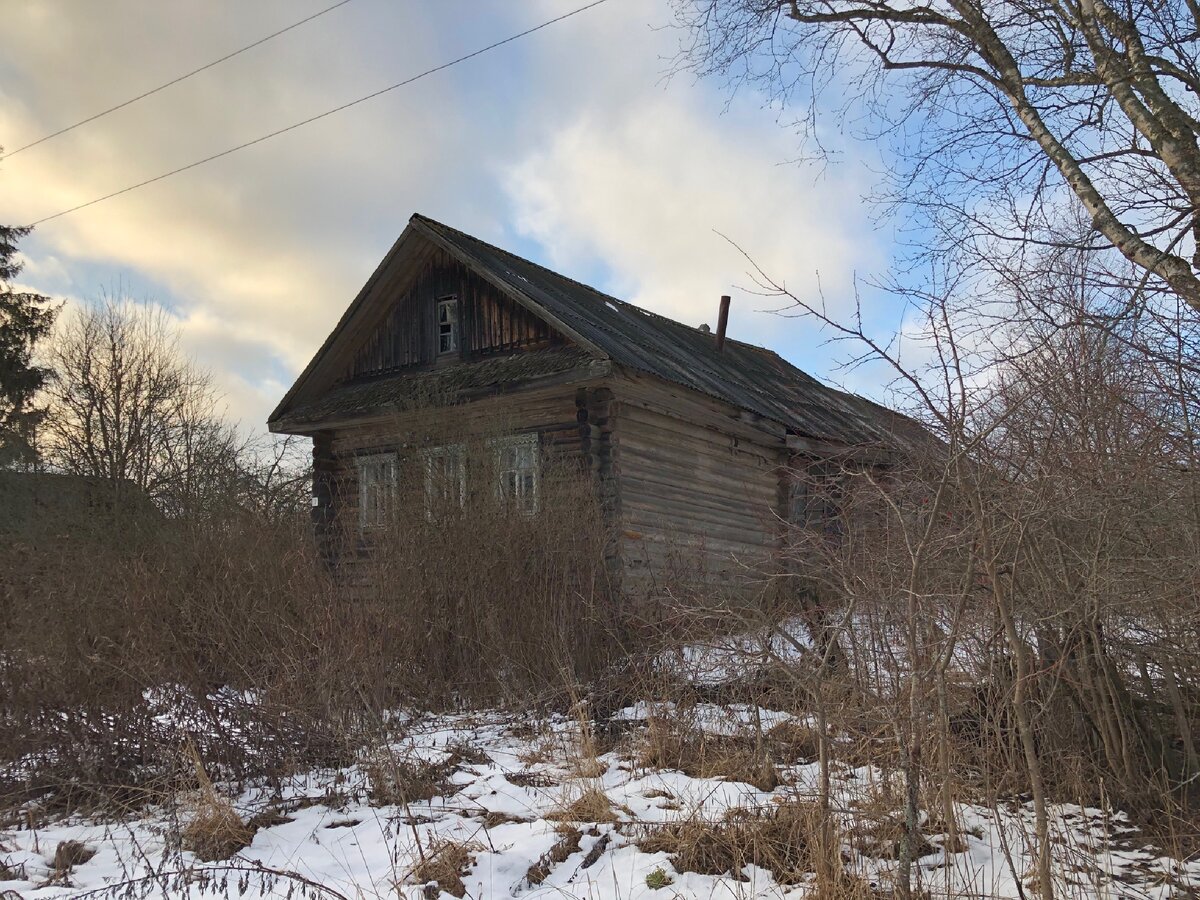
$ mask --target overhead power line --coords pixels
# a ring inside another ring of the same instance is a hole
[[[592,2],[437,66],[423,71],[406,79],[323,112],[227,149],[94,199],[77,205],[29,223],[30,228],[141,188],[203,165],[320,120],[447,69],[515,41],[607,2],[607,0],[594,0]]]
[[[4,154],[0,158],[5,161],[15,155],[131,105],[231,59],[351,2],[351,0],[340,0],[338,2],[266,36],[256,41],[127,100],[44,136]]]

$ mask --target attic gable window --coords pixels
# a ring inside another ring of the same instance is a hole
[[[490,443],[495,455],[495,465],[497,481],[497,494],[500,500],[523,514],[530,515],[536,514],[540,507],[541,472],[538,437],[537,433],[497,439]]]
[[[426,517],[431,520],[448,510],[460,509],[465,505],[466,489],[466,459],[465,448],[461,443],[428,449],[422,452],[425,468],[425,507]]]
[[[397,478],[398,472],[397,457],[393,452],[360,456],[356,460],[358,475],[358,508],[360,529],[380,528],[388,523],[395,510],[398,483]]]
[[[438,354],[443,355],[452,353],[458,350],[459,345],[458,326],[458,297],[453,295],[449,295],[437,299]]]

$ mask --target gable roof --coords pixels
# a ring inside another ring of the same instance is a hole
[[[414,214],[402,235],[320,351],[272,416],[272,423],[284,414],[318,364],[366,301],[369,288],[393,256],[417,234],[443,249],[497,288],[596,355],[628,369],[643,372],[708,395],[780,423],[796,435],[846,444],[891,447],[910,444],[917,423],[863,398],[828,387],[769,350],[727,338],[721,352],[716,351],[714,335],[639,308],[420,214]]]

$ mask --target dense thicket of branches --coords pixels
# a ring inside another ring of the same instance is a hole
[[[129,484],[153,500],[163,511],[175,516],[207,516],[229,505],[293,512],[303,508],[308,495],[307,464],[292,442],[259,446],[242,438],[225,417],[213,379],[181,353],[176,329],[162,310],[115,298],[80,308],[62,322],[49,345],[47,361],[58,375],[45,391],[48,408],[42,439],[45,460],[58,471],[102,479],[118,490]]]
[[[798,126],[818,152],[831,120],[851,127],[856,137],[880,142],[887,170],[877,198],[907,226],[911,245],[882,287],[905,299],[918,365],[856,314],[841,319],[820,302],[789,294],[770,273],[756,271],[762,289],[856,346],[852,359],[886,363],[910,407],[942,439],[883,477],[847,463],[841,475],[842,519],[837,541],[800,529],[791,544],[807,582],[818,646],[830,647],[811,675],[818,704],[849,695],[888,720],[908,791],[897,887],[908,897],[922,804],[953,820],[952,781],[970,777],[1031,792],[1035,815],[1036,876],[1029,886],[1047,900],[1057,892],[1049,806],[1055,797],[1121,805],[1174,833],[1194,833],[1200,716],[1200,634],[1195,613],[1200,595],[1200,432],[1200,6],[1190,0],[919,0],[675,0],[685,37],[680,67],[750,86],[800,109]],[[922,790],[938,784],[935,804]]]
[[[1096,318],[1090,311],[1109,301],[1111,287],[1091,266],[1094,256],[1075,252],[1054,254],[1009,307],[1029,311],[982,345],[977,318],[963,314],[957,294],[927,295],[919,309],[929,364],[910,368],[887,346],[873,340],[861,319],[840,320],[761,275],[764,287],[893,368],[915,413],[942,439],[879,473],[846,460],[838,477],[838,528],[833,532],[795,528],[790,548],[819,611],[817,645],[837,648],[817,664],[815,698],[851,696],[890,722],[909,792],[900,888],[904,889],[908,849],[919,845],[920,808],[931,800],[922,785],[937,785],[942,817],[953,818],[952,782],[973,778],[1031,792],[1036,810],[1037,892],[1053,897],[1056,866],[1048,822],[1054,799],[1118,805],[1175,834],[1194,832],[1200,764],[1200,622],[1196,615],[1200,586],[1200,436],[1200,380],[1187,354],[1166,352],[1164,327],[1148,346],[1139,319]],[[1173,334],[1180,341],[1195,339],[1183,323]],[[836,708],[831,720],[846,728]]]

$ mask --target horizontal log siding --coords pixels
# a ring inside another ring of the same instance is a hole
[[[473,403],[441,410],[436,425],[430,425],[430,412],[400,413],[377,422],[336,430],[331,444],[339,484],[349,484],[356,479],[355,459],[359,454],[407,449],[415,453],[424,447],[481,437],[489,434],[539,432],[542,447],[565,453],[580,453],[580,436],[576,416],[575,387],[570,386],[543,393],[526,392],[483,399]]]
[[[401,495],[412,506],[410,515],[423,516],[424,475],[419,452],[425,448],[504,434],[538,432],[544,459],[578,460],[582,473],[587,465],[577,418],[576,386],[570,385],[493,397],[439,410],[396,414],[372,423],[332,430],[329,434],[326,470],[336,489],[330,493],[336,505],[330,513],[330,527],[342,538],[341,545],[331,549],[346,584],[352,587],[358,577],[355,564],[360,546],[357,526],[358,482],[357,456],[378,452],[397,452],[400,458]]]
[[[780,480],[785,454],[783,429],[772,422],[759,420],[721,402],[642,376],[626,376],[613,385],[619,406],[614,450],[620,499],[620,532],[626,589],[632,593],[652,593],[682,576],[736,588],[756,568],[768,563],[779,545]]]

